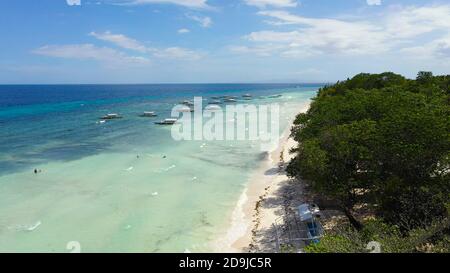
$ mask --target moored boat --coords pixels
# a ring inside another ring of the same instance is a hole
[[[107,120],[120,119],[123,117],[118,114],[112,113],[113,114],[108,114],[100,118],[102,120]]]
[[[267,98],[279,98],[283,96],[284,95],[278,94],[276,95],[272,95]]]
[[[206,111],[217,111],[222,109],[219,105],[213,104],[211,104],[206,107],[205,108]]]
[[[149,112],[144,112],[144,113],[139,116],[141,117],[155,117],[158,115],[154,112],[153,111]]]
[[[194,112],[194,109],[195,108],[186,106],[178,109],[177,108],[177,112],[184,113],[190,112]]]
[[[188,106],[194,106],[194,103],[191,101],[186,100],[181,102],[180,103],[180,104]]]
[[[229,103],[235,103],[238,101],[236,99],[232,98],[228,98],[224,99],[224,102]]]
[[[167,119],[157,122],[155,122],[155,124],[160,125],[172,125],[174,124],[179,120],[171,118],[167,118]]]

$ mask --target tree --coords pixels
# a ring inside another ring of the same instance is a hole
[[[313,102],[309,111],[297,117],[291,136],[300,144],[292,151],[297,154],[288,167],[288,174],[309,181],[315,190],[337,200],[352,224],[358,229],[363,228],[358,220],[353,217],[352,212],[355,205],[365,203],[371,205],[389,222],[395,224],[397,215],[411,223],[415,221],[423,222],[424,212],[417,213],[423,208],[429,210],[430,220],[441,217],[446,213],[441,209],[449,199],[449,185],[448,172],[450,149],[450,109],[446,92],[439,87],[444,80],[432,76],[430,72],[420,72],[417,81],[408,81],[402,76],[391,73],[375,74],[360,74],[349,80],[322,88]],[[406,203],[415,201],[412,196],[419,196],[422,207],[415,211],[408,210]],[[440,194],[441,198],[434,198],[435,194]]]
[[[428,84],[433,82],[433,73],[431,72],[424,71],[420,71],[418,74],[416,79],[418,83],[423,84]]]

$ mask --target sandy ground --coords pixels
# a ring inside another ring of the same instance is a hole
[[[302,185],[299,181],[294,181],[288,178],[284,170],[285,166],[294,155],[289,153],[290,149],[296,146],[296,142],[289,137],[291,128],[290,126],[283,134],[277,149],[270,153],[267,159],[251,177],[248,187],[242,195],[233,213],[231,225],[227,233],[218,246],[218,252],[276,252],[276,245],[273,225],[276,219],[280,218],[287,209],[303,204]],[[306,112],[309,107],[309,102],[302,106],[301,112]]]

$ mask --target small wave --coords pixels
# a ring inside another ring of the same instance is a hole
[[[232,216],[230,226],[225,234],[213,242],[213,247],[218,250],[228,252],[237,252],[232,246],[233,244],[246,235],[247,229],[251,226],[251,221],[247,219],[245,214],[244,207],[248,200],[247,190],[246,188],[241,195],[232,213]]]
[[[176,168],[176,165],[173,165],[169,167],[163,170],[168,171],[172,169]]]
[[[39,221],[31,225],[20,225],[14,228],[11,229],[14,229],[18,231],[26,231],[31,232],[37,229],[42,223],[43,222]]]
[[[190,181],[196,181],[198,178],[195,176],[191,178]]]
[[[129,168],[124,171],[126,171],[130,172],[131,171],[135,168],[133,167],[129,167]]]
[[[126,225],[124,229],[127,230],[129,230],[133,227],[130,225]]]
[[[160,173],[167,172],[171,170],[172,169],[176,168],[176,165],[173,165],[167,168],[163,168],[159,170],[158,170],[154,172]]]

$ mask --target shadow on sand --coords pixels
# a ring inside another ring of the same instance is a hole
[[[271,192],[269,197],[269,188],[266,189],[266,193],[260,197],[260,201],[256,204],[254,217],[255,227],[252,231],[252,243],[244,250],[245,252],[270,253],[278,252],[276,230],[275,225],[271,225],[267,228],[260,228],[261,217],[260,212],[263,209],[272,209],[276,217],[281,220],[277,223],[284,223],[286,218],[293,215],[300,205],[306,203],[313,203],[318,204],[327,221],[334,219],[336,217],[341,217],[336,204],[334,201],[326,199],[321,195],[312,193],[310,186],[305,181],[289,178],[279,183],[281,186],[275,192]],[[264,173],[267,175],[284,175],[285,171],[280,171],[280,168],[271,168]],[[302,242],[297,245],[297,250],[302,248],[306,245]],[[281,225],[278,230],[288,228],[284,225]]]

